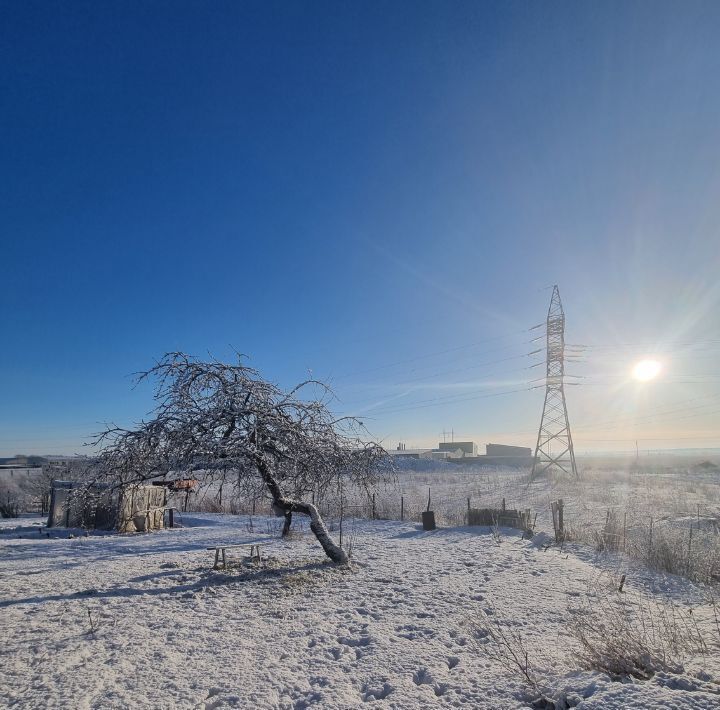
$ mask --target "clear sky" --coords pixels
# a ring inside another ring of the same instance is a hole
[[[270,379],[288,387],[311,373],[335,386],[338,411],[360,414],[373,434],[389,445],[434,445],[445,429],[459,438],[533,445],[542,405],[540,354],[531,327],[544,320],[552,284],[559,284],[567,315],[567,342],[585,345],[567,371],[580,375],[568,389],[570,416],[579,450],[681,447],[720,446],[720,2],[267,2],[45,2],[0,1],[0,267],[0,454],[76,452],[104,420],[129,425],[152,407],[149,388],[133,389],[130,376],[170,349],[231,359],[236,348]],[[659,378],[641,385],[627,376],[635,360],[655,356],[664,366]]]

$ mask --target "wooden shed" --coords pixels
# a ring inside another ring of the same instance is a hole
[[[121,532],[141,532],[164,528],[164,513],[166,506],[167,493],[165,488],[149,485],[130,485],[119,488],[99,485],[88,485],[80,482],[56,480],[52,482],[50,505],[47,527],[81,527],[86,529],[117,530]]]

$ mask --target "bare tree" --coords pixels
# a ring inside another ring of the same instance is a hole
[[[46,514],[49,510],[51,495],[52,481],[66,479],[77,472],[73,471],[68,463],[63,464],[44,462],[39,470],[28,476],[23,483],[23,489],[39,505],[41,514]]]
[[[263,379],[257,371],[242,364],[241,358],[235,366],[213,360],[204,362],[180,352],[167,353],[150,371],[139,374],[139,380],[155,380],[157,406],[151,419],[132,429],[109,427],[95,439],[100,448],[98,476],[119,485],[167,477],[173,472],[193,472],[193,476],[233,484],[242,492],[256,491],[259,481],[271,496],[276,513],[286,516],[285,530],[289,529],[292,512],[310,516],[310,527],[328,557],[336,562],[347,562],[347,555],[331,538],[316,506],[301,498],[314,489],[338,485],[342,478],[369,489],[378,482],[378,465],[385,452],[377,444],[364,442],[362,423],[353,418],[337,418],[328,409],[331,391],[319,381],[307,380],[288,392]]]

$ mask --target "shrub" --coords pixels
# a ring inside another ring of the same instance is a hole
[[[0,516],[4,518],[15,518],[19,517],[20,510],[19,509],[19,504],[15,501],[7,501],[0,504]]]
[[[474,618],[470,624],[479,648],[501,667],[514,676],[530,691],[532,707],[550,710],[556,707],[549,684],[542,681],[540,672],[531,659],[529,650],[521,632],[512,624],[497,618],[493,610],[491,616],[481,610],[479,617]]]
[[[604,672],[616,679],[629,678],[648,679],[659,671],[680,672],[689,656],[706,654],[707,646],[690,610],[658,600],[651,600],[632,593],[621,594],[597,590],[594,596],[582,607],[576,610],[570,628],[572,634],[579,643],[577,658],[586,669]]]

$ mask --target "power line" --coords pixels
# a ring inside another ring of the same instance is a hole
[[[367,418],[373,418],[378,415],[393,414],[405,411],[412,411],[416,409],[424,409],[430,407],[438,406],[495,397],[522,392],[529,391],[537,388],[533,387],[523,387],[515,389],[493,393],[489,393],[481,395],[476,395],[450,401],[437,401],[444,398],[434,398],[430,400],[424,400],[428,403],[417,403],[410,406],[382,409],[372,412],[372,416]]]
[[[433,399],[452,399],[458,397],[463,397],[478,391],[478,384],[484,384],[482,391],[492,386],[501,386],[509,384],[507,383],[499,383],[494,385],[490,382],[480,383],[476,382],[472,383],[466,383],[462,381],[453,381],[439,386],[464,386],[471,391],[448,395],[442,395]],[[382,395],[380,392],[373,397],[360,400],[352,400],[343,403],[347,409],[354,409],[367,403],[375,401],[384,397],[387,399],[399,399],[408,395],[419,391],[419,388],[400,394],[390,394]],[[497,372],[487,373],[486,377],[498,377],[521,372],[524,372],[526,368],[521,367],[519,368],[513,368]],[[411,383],[406,382],[389,385],[389,387],[400,388],[406,386]],[[414,402],[410,401],[396,406],[403,406],[412,404]],[[385,402],[376,404],[376,406],[381,406]]]
[[[426,353],[409,358],[349,373],[343,374],[331,379],[338,380],[342,380],[357,376],[357,375],[370,373],[403,365],[422,360],[476,347],[507,338],[527,333],[527,329],[489,338],[479,341],[429,353]],[[494,352],[512,347],[515,344],[512,343],[485,351],[482,352]]]

